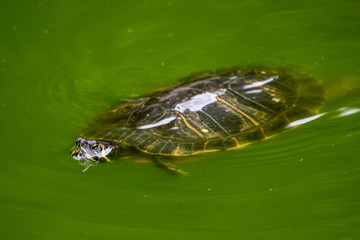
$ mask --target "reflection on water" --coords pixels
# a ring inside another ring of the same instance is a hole
[[[337,110],[340,111],[340,114],[337,116],[342,117],[354,114],[360,112],[360,109],[358,108],[353,108],[343,107]]]
[[[292,122],[287,125],[287,128],[289,128],[304,124],[317,119],[325,114],[326,113],[320,113],[322,114],[318,114],[314,116],[313,116],[298,120]]]

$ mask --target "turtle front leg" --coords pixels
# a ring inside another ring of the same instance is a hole
[[[187,174],[187,172],[185,172],[178,168],[172,161],[172,160],[164,158],[164,157],[157,156],[153,156],[152,159],[153,162],[159,167],[164,169],[170,173],[175,175],[182,176],[186,176]]]

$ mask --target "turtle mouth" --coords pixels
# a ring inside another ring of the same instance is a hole
[[[89,163],[96,164],[98,163],[100,159],[97,156],[89,157],[83,154],[83,152],[75,149],[76,150],[71,150],[70,155],[76,160],[80,161],[80,163],[88,162]]]

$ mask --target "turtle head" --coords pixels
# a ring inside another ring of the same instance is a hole
[[[79,160],[81,165],[85,167],[83,171],[85,171],[91,166],[96,165],[102,160],[111,161],[106,157],[114,150],[115,146],[110,142],[101,140],[91,140],[80,138],[78,138],[75,142],[75,146],[72,148],[70,153],[74,159]]]

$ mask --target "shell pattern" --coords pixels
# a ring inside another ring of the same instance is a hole
[[[115,141],[138,149],[143,152],[157,155],[184,156],[204,152],[221,150],[241,147],[249,143],[272,136],[285,128],[290,122],[316,114],[324,99],[324,89],[316,80],[309,76],[286,68],[250,67],[246,68],[237,68],[209,71],[191,76],[183,80],[177,85],[154,93],[150,95],[124,101],[103,115],[84,132],[83,136],[90,139],[102,139]]]

